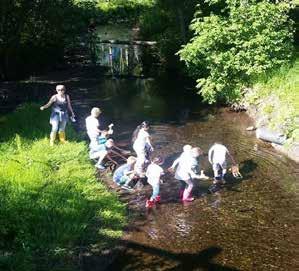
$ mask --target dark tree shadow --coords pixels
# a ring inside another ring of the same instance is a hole
[[[197,253],[174,253],[161,249],[147,246],[132,242],[125,243],[127,248],[120,257],[118,257],[114,263],[110,267],[109,265],[109,270],[122,270],[123,267],[125,271],[126,267],[129,263],[134,263],[133,269],[142,270],[149,267],[148,265],[144,267],[144,263],[138,262],[138,258],[132,259],[133,255],[126,251],[132,250],[136,253],[141,253],[145,257],[151,257],[151,262],[150,266],[151,270],[165,270],[180,271],[191,270],[224,271],[238,271],[238,269],[227,266],[225,266],[213,262],[214,258],[222,252],[222,248],[218,247],[210,247],[201,251]],[[168,268],[167,267],[166,261],[176,263],[176,266]]]

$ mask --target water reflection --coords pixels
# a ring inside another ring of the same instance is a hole
[[[141,46],[126,44],[102,43],[99,41],[96,46],[96,64],[106,67],[108,67],[109,74],[116,76],[132,75],[137,77],[143,75],[142,61],[142,51],[140,47]]]

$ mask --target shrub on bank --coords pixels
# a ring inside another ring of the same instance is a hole
[[[194,32],[194,36],[178,53],[180,57],[185,63],[191,75],[197,79],[197,87],[200,93],[207,102],[212,103],[219,101],[230,103],[240,99],[242,89],[252,83],[253,79],[272,70],[276,70],[283,65],[289,63],[292,57],[293,49],[293,22],[289,15],[292,6],[290,2],[280,1],[273,2],[268,0],[258,1],[254,0],[246,1],[242,1],[226,0],[224,8],[215,13],[210,13],[209,16],[202,17],[202,11],[199,9],[190,27]],[[223,5],[223,1],[215,0],[207,0],[212,5]]]
[[[68,144],[58,144],[53,147],[49,147],[48,136],[50,127],[48,123],[49,112],[40,112],[36,105],[25,105],[12,114],[2,118],[0,122],[1,131],[0,168],[0,270],[61,270],[62,268],[74,270],[74,259],[82,248],[86,251],[91,244],[99,249],[113,246],[116,239],[121,236],[123,227],[126,221],[125,216],[125,207],[120,203],[115,195],[107,191],[104,185],[96,180],[94,169],[88,158],[86,144],[78,140],[74,131],[70,127],[68,131]]]

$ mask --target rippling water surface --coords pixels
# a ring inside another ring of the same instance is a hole
[[[298,217],[298,168],[296,164],[273,150],[271,146],[255,139],[254,134],[244,129],[253,124],[245,113],[233,113],[224,108],[204,108],[196,101],[197,97],[186,94],[185,96],[164,94],[164,87],[176,89],[175,82],[164,85],[149,79],[128,80],[108,79],[97,85],[93,92],[89,91],[83,99],[75,99],[76,107],[86,116],[92,106],[98,105],[104,110],[102,123],[115,122],[115,137],[120,141],[128,143],[132,132],[138,123],[147,118],[152,122],[151,132],[155,148],[155,153],[166,157],[165,168],[180,154],[184,143],[202,147],[205,153],[200,163],[208,175],[212,177],[212,170],[208,163],[206,154],[210,146],[216,141],[221,141],[230,149],[239,163],[243,179],[239,180],[228,177],[228,183],[221,190],[213,194],[207,193],[212,181],[194,181],[195,185],[194,194],[196,201],[184,205],[178,201],[178,183],[169,175],[161,188],[161,205],[147,212],[144,206],[146,197],[150,196],[149,186],[140,192],[135,192],[127,197],[132,222],[124,238],[128,243],[128,247],[110,268],[112,270],[298,270],[298,231],[297,227]]]

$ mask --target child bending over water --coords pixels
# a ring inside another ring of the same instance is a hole
[[[229,156],[231,160],[234,165],[236,164],[235,160],[228,150],[225,146],[221,144],[216,142],[209,150],[208,155],[209,162],[212,164],[214,175],[214,184],[225,184],[224,177],[227,171],[227,155]]]
[[[174,161],[172,165],[168,170],[172,173],[176,167],[175,175],[175,179],[179,180],[181,185],[180,187],[179,196],[182,201],[193,201],[194,199],[191,194],[193,188],[193,184],[192,179],[199,179],[203,176],[196,174],[198,173],[196,169],[199,167],[199,163],[197,159],[202,153],[201,149],[197,147],[193,148],[189,145],[185,145],[183,149],[183,153]]]
[[[130,156],[129,158],[128,156],[127,162],[116,169],[113,175],[113,180],[116,184],[121,185],[122,185],[123,188],[127,189],[131,189],[129,186],[129,184],[135,176],[134,166],[136,162],[136,158],[134,156]]]

